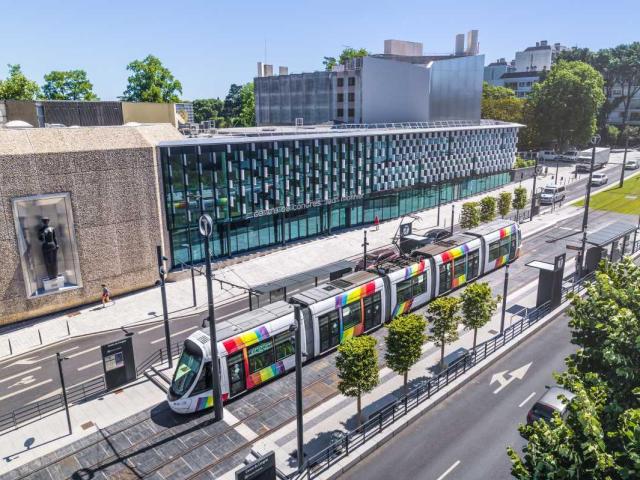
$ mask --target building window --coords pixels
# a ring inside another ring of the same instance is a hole
[[[348,80],[348,86],[355,86],[355,77],[349,77]]]
[[[338,78],[337,81],[337,86],[339,87],[343,87],[344,85],[344,78]]]
[[[344,115],[344,109],[342,108],[338,108],[337,111],[337,116],[339,117],[343,117]]]
[[[348,92],[348,101],[350,102],[354,102],[355,100],[355,94],[354,92],[350,92],[349,94]]]
[[[351,119],[352,118],[355,116],[355,110],[353,108],[349,108],[348,111],[348,115]]]
[[[337,101],[340,103],[344,102],[344,94],[342,93],[338,93],[337,96]]]

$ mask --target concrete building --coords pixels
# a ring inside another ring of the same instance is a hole
[[[630,107],[627,116],[627,120],[626,124],[630,126],[640,126],[640,90],[633,97],[630,103]],[[620,126],[624,123],[624,106],[622,102],[619,102],[613,111],[609,114],[608,123],[615,125]],[[616,100],[623,96],[623,89],[619,85],[612,88],[609,100]],[[624,95],[628,94],[625,87]],[[631,92],[638,87],[632,87]]]
[[[507,72],[501,75],[500,79],[503,87],[511,88],[519,98],[526,97],[531,91],[534,84],[540,80],[540,72],[531,71],[533,72]]]
[[[0,129],[0,272],[0,325],[69,308],[100,299],[102,282],[107,284],[114,294],[152,286],[158,277],[155,265],[155,246],[163,237],[163,224],[159,199],[159,176],[156,146],[158,141],[183,138],[175,129],[167,124],[133,127],[47,128]],[[50,274],[45,256],[44,242],[40,236],[44,217],[49,218],[57,240],[56,276]]]
[[[254,79],[257,126],[275,125],[279,126],[293,125],[299,117],[306,124],[335,123],[363,124],[397,122],[427,122],[441,120],[479,120],[484,57],[479,55],[447,56],[422,56],[422,44],[390,40],[385,43],[385,53],[359,58],[338,66],[332,71],[258,77]]]
[[[491,63],[484,67],[484,71],[483,78],[484,81],[496,86],[504,86],[504,82],[500,77],[505,73],[510,72],[515,70],[515,68],[506,62],[505,58],[501,58],[496,61]]]

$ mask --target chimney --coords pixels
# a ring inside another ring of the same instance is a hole
[[[470,30],[467,35],[467,49],[466,51],[467,55],[477,55],[479,52],[479,41],[478,43],[479,31],[477,30]]]
[[[548,46],[548,44],[547,40],[544,40],[540,42],[540,45],[543,46]]]
[[[464,55],[464,48],[465,38],[464,34],[457,34],[455,38],[455,55],[458,56]]]
[[[262,62],[257,62],[257,77],[262,77],[264,72],[263,71],[263,66]]]
[[[269,64],[264,64],[264,75],[265,77],[269,77],[273,76],[273,65]]]
[[[539,47],[540,46],[540,42],[536,42],[536,45],[534,46]]]
[[[279,75],[288,75],[288,67],[284,66],[279,66]]]

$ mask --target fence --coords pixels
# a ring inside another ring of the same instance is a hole
[[[514,340],[549,313],[551,309],[550,303],[545,303],[539,307],[524,311],[522,318],[505,329],[503,335],[499,334],[488,340],[479,344],[460,359],[443,371],[419,384],[414,390],[392,403],[382,408],[359,427],[349,432],[320,452],[310,457],[303,472],[293,477],[299,479],[306,478],[310,480],[329,468],[338,461],[347,456],[354,449],[360,446],[406,415],[420,404],[434,395],[464,374],[471,368],[492,355],[500,348]],[[570,292],[577,293],[586,288],[585,283],[595,278],[593,273],[563,289],[563,301]]]

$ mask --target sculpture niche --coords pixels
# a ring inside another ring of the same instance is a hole
[[[42,253],[47,273],[48,279],[56,279],[58,276],[58,266],[57,257],[59,246],[57,241],[54,227],[49,225],[50,220],[45,216],[42,220],[42,224],[39,231],[39,238],[42,243]]]

